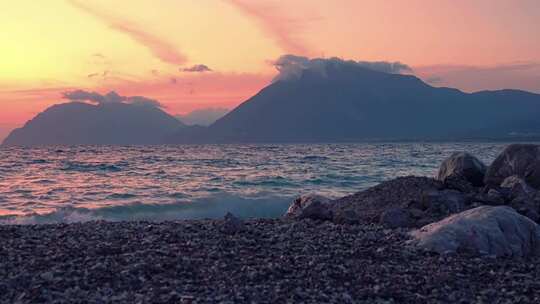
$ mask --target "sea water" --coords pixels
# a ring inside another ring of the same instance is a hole
[[[395,177],[411,175],[434,176],[441,161],[455,151],[468,151],[489,164],[506,145],[505,143],[378,143],[374,144],[313,144],[245,145],[129,146],[57,146],[32,148],[12,147],[0,147],[0,223],[5,224],[68,222],[95,220],[149,220],[153,221],[220,217],[228,211],[242,217],[276,217],[281,215],[295,196],[308,193],[316,193],[333,198],[351,194]]]

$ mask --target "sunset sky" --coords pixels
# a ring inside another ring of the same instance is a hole
[[[2,26],[0,33],[0,133],[23,123],[52,104],[61,102],[61,92],[74,89],[85,89],[103,93],[113,89],[123,95],[141,95],[160,100],[171,114],[185,113],[194,109],[214,107],[234,107],[267,84],[276,73],[271,61],[286,53],[314,57],[334,57],[370,61],[399,61],[411,66],[415,74],[435,86],[451,86],[467,91],[507,88],[516,88],[540,92],[540,3],[536,0],[418,0],[396,1],[372,0],[143,0],[19,0],[15,1],[1,0],[0,18]]]

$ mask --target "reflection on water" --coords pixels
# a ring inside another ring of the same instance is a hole
[[[253,200],[253,213],[274,201],[282,207],[274,212],[281,212],[288,200],[301,193],[316,192],[332,197],[337,197],[361,190],[387,179],[407,175],[434,175],[441,160],[454,151],[469,151],[489,164],[506,144],[496,143],[450,143],[444,144],[422,143],[386,144],[329,144],[307,145],[221,145],[114,147],[106,146],[27,148],[0,148],[0,216],[19,214],[38,214],[74,210],[99,214],[104,218],[140,219],[133,210],[143,210],[155,218],[164,217],[159,208],[166,209],[170,216],[165,218],[185,218],[186,204],[202,206],[214,202],[212,206],[232,204],[242,201],[245,208]],[[123,212],[124,216],[113,217],[114,212]]]

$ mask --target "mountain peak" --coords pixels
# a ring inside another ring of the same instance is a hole
[[[540,95],[519,91],[506,90],[468,94],[452,88],[434,88],[411,74],[391,73],[403,70],[387,63],[373,65],[337,59],[321,60],[308,60],[294,57],[276,64],[281,73],[273,82],[206,129],[199,128],[192,133],[188,128],[176,135],[175,142],[349,142],[377,140],[460,140],[473,138],[492,139],[511,139],[513,134],[536,134],[540,139]]]
[[[101,144],[125,145],[134,144],[156,144],[163,143],[165,138],[169,136],[180,128],[185,126],[176,119],[157,107],[141,103],[105,103],[91,104],[83,102],[69,102],[53,105],[29,121],[21,128],[13,130],[4,141],[3,145],[22,145],[26,146],[60,144],[58,145]]]

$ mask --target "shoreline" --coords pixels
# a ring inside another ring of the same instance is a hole
[[[362,191],[334,200],[318,195],[303,195],[294,200],[283,217],[271,219],[256,218],[242,220],[229,213],[222,219],[182,220],[156,222],[148,221],[95,221],[72,223],[29,225],[0,225],[0,303],[72,302],[107,303],[401,303],[540,303],[540,225],[540,190],[540,145],[511,145],[506,148],[489,167],[468,153],[454,153],[442,162],[436,178],[412,176],[394,178]]]

